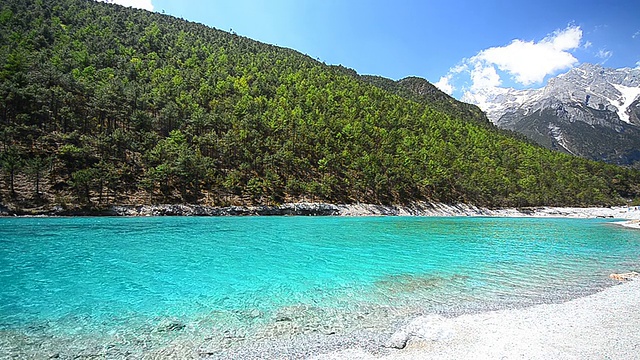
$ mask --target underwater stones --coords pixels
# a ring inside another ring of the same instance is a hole
[[[277,322],[290,321],[302,319],[310,315],[315,309],[305,305],[296,305],[294,306],[289,306],[280,308],[274,315],[274,320]]]
[[[167,321],[160,324],[157,329],[160,332],[167,332],[178,331],[182,330],[186,328],[186,325],[176,320],[170,320],[172,321]]]
[[[318,330],[321,334],[326,335],[334,335],[336,334],[336,330],[332,329],[333,328],[326,326],[324,326],[318,329]]]
[[[281,336],[291,336],[303,334],[314,334],[326,336],[339,334],[344,327],[339,318],[338,320],[334,313],[327,313],[325,309],[316,308],[304,305],[296,306],[284,307],[278,310],[271,318],[271,322],[267,324],[263,330],[265,334]]]
[[[445,278],[437,276],[428,276],[406,275],[389,275],[376,281],[375,285],[379,288],[392,293],[407,292],[413,292],[436,287],[442,285],[446,280]]]
[[[446,341],[452,338],[454,333],[449,320],[439,315],[431,314],[430,315],[418,317],[402,328],[394,333],[384,346],[384,347],[401,349],[405,348],[409,340],[413,338],[424,341]]]
[[[257,309],[254,309],[249,312],[249,316],[253,319],[259,318],[263,316],[262,312],[261,311]]]
[[[375,282],[376,287],[390,294],[401,293],[415,293],[423,291],[429,291],[434,288],[439,287],[458,282],[463,282],[469,279],[469,275],[458,274],[454,274],[450,276],[428,275],[420,275],[402,274],[400,275],[388,275],[377,280]]]
[[[275,321],[278,322],[288,322],[292,321],[292,318],[284,314],[278,314],[277,316],[276,314]]]

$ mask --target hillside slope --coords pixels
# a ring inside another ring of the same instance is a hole
[[[474,121],[482,125],[490,125],[491,123],[481,109],[475,105],[465,103],[457,100],[443,92],[426,80],[418,77],[409,77],[396,81],[378,76],[362,75],[361,79],[387,91],[414,101],[425,103],[444,114],[467,121]]]
[[[397,204],[416,201],[463,202],[487,206],[574,205],[613,204],[638,196],[639,173],[554,152],[518,140],[464,116],[474,110],[462,108],[445,113],[446,105],[411,100],[380,88],[337,67],[325,65],[295,51],[260,43],[246,38],[168,16],[85,0],[4,0],[0,9],[0,144],[4,181],[0,193],[3,203],[18,207],[86,206],[103,207],[111,204],[198,203],[209,205],[266,204],[305,200],[345,203],[359,202]]]

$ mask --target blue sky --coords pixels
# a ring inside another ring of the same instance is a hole
[[[109,0],[114,2],[164,13],[249,37],[264,42],[294,49],[330,64],[340,64],[354,69],[361,74],[373,74],[396,79],[408,76],[419,76],[427,79],[458,98],[483,86],[526,88],[540,88],[551,77],[586,62],[615,68],[640,66],[640,0],[601,1],[519,0],[482,1],[380,0]]]

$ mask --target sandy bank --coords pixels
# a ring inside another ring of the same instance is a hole
[[[315,357],[314,359],[436,359],[640,359],[640,281],[636,280],[618,286],[614,286],[596,294],[559,304],[545,304],[517,310],[505,310],[462,316],[450,319],[434,316],[418,318],[401,330],[411,334],[404,349],[395,349],[390,353],[378,357],[358,348],[354,348]]]
[[[491,209],[464,204],[451,205],[438,203],[416,203],[408,206],[391,206],[364,204],[334,205],[339,209],[339,215],[346,216],[392,215],[399,216],[476,216],[499,217],[556,217],[579,218],[604,218],[636,220],[640,220],[640,207],[598,207],[588,208],[566,207],[539,207]]]
[[[615,223],[617,224],[625,227],[637,229],[640,229],[640,220],[628,220],[630,221],[619,222]]]
[[[281,215],[326,216],[478,216],[501,217],[554,217],[632,219],[640,221],[640,208],[632,207],[585,208],[553,207],[490,209],[464,204],[451,205],[439,203],[426,203],[422,202],[404,206],[394,205],[309,203],[288,203],[276,206],[244,206],[222,207],[207,207],[195,205],[164,205],[127,207],[123,206],[114,206],[111,210],[112,215],[131,216],[161,216],[165,215],[190,216],[235,216],[258,215],[262,216]]]

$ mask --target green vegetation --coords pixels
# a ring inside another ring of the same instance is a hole
[[[441,91],[435,86],[424,79],[416,77],[408,77],[398,81],[394,81],[383,77],[367,75],[362,75],[361,78],[365,81],[390,92],[411,100],[423,103],[439,111],[452,117],[475,122],[498,130],[488,119],[481,109],[474,105],[461,102]]]
[[[0,5],[0,156],[3,172],[2,202],[28,206],[78,205],[100,207],[111,204],[140,203],[266,204],[304,200],[335,202],[406,203],[418,200],[470,203],[489,206],[575,205],[613,204],[638,195],[639,172],[549,151],[493,129],[473,107],[457,104],[448,107],[449,99],[431,102],[376,85],[345,68],[325,65],[295,51],[264,44],[243,37],[163,15],[85,0],[3,0]]]

